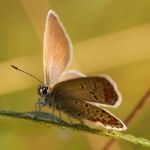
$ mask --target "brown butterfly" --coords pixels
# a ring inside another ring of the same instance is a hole
[[[52,108],[63,112],[72,117],[80,120],[81,121],[85,119],[94,122],[107,129],[123,131],[127,128],[125,124],[120,120],[109,112],[104,109],[100,108],[100,106],[110,107],[115,108],[120,104],[122,99],[120,93],[117,88],[116,84],[109,77],[105,76],[99,76],[87,77],[83,74],[77,71],[73,70],[65,71],[65,70],[69,63],[72,55],[72,48],[71,43],[67,34],[58,17],[54,11],[50,10],[48,13],[46,23],[44,37],[43,55],[44,75],[45,84],[38,87],[38,91],[40,98],[37,104],[41,107],[47,105]],[[16,69],[22,71],[16,67],[12,66]],[[38,79],[32,75],[31,76]]]

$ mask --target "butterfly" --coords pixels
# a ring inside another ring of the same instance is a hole
[[[66,70],[70,63],[72,55],[72,47],[71,42],[68,35],[61,22],[58,16],[54,11],[50,10],[47,16],[44,34],[43,53],[44,80],[45,82],[44,84],[40,81],[43,84],[38,87],[38,93],[40,97],[37,103],[40,107],[47,105],[52,108],[65,113],[70,116],[81,121],[88,120],[97,124],[106,129],[122,131],[127,129],[126,125],[123,122],[108,111],[100,107],[110,107],[115,108],[120,105],[122,100],[120,92],[118,90],[117,85],[113,82],[111,78],[107,76],[96,76],[88,77],[82,73],[78,71],[72,70]],[[12,66],[16,69],[22,71],[16,67]],[[38,80],[37,78],[31,75],[32,76]]]

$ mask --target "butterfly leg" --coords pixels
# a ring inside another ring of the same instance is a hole
[[[52,114],[54,117],[54,115],[55,110],[53,106],[52,108]]]
[[[81,119],[77,119],[79,120],[81,125],[84,125],[84,121]]]
[[[62,119],[61,111],[58,111],[60,119]]]
[[[45,102],[43,102],[39,100],[39,101],[35,103],[35,107],[37,115],[36,114],[35,118],[40,116],[40,113],[43,106],[45,106]]]
[[[67,114],[67,116],[69,120],[69,121],[73,126],[73,123],[70,116]]]

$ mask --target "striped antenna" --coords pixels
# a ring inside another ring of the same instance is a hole
[[[43,85],[44,85],[44,83],[36,77],[33,75],[25,71],[24,71],[13,65],[11,65],[11,67],[26,74],[30,76],[38,81]]]

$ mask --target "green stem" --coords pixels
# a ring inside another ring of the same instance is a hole
[[[43,112],[41,112],[37,114],[37,112],[18,112],[6,111],[0,110],[0,115],[5,116],[13,117],[17,118],[30,120],[35,121],[41,123],[43,123],[47,125],[57,125],[55,126],[70,128],[74,130],[81,131],[94,134],[105,136],[111,137],[117,139],[121,139],[135,144],[139,144],[145,146],[150,147],[150,141],[146,139],[142,138],[138,138],[132,135],[121,133],[123,132],[114,131],[102,130],[91,128],[85,125],[77,124],[70,124],[49,113]]]

